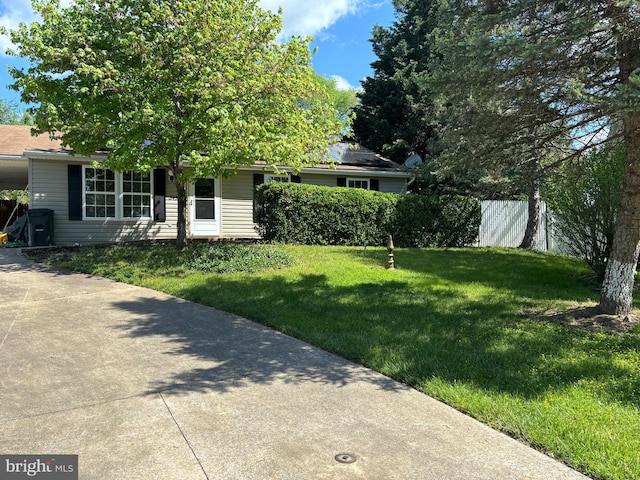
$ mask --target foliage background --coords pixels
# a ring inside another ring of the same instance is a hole
[[[566,240],[563,244],[569,253],[584,259],[600,280],[602,280],[611,251],[617,211],[620,204],[622,184],[625,166],[625,154],[623,146],[617,145],[592,151],[581,163],[566,163],[553,180],[548,182],[545,191],[545,199],[553,215],[554,226]]]

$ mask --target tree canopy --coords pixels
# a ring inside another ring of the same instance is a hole
[[[328,97],[330,103],[334,108],[339,116],[350,123],[354,113],[354,108],[358,105],[359,101],[357,95],[357,90],[353,88],[343,89],[339,88],[336,80],[316,74],[316,81],[322,88]]]
[[[11,125],[33,125],[33,118],[29,113],[20,108],[16,102],[6,101],[0,100],[0,124]]]
[[[600,307],[604,312],[625,315],[631,311],[632,293],[640,242],[640,110],[640,7],[636,1],[593,0],[497,0],[482,2],[467,0],[446,0],[441,2],[437,15],[441,22],[434,39],[437,62],[433,62],[431,85],[441,96],[443,109],[454,118],[444,136],[451,135],[476,156],[496,161],[525,162],[535,167],[530,176],[546,166],[529,160],[539,158],[542,152],[553,151],[558,161],[576,157],[599,144],[621,138],[626,154],[626,169],[614,240],[604,279]],[[614,133],[609,131],[610,125],[621,125]]]
[[[20,92],[23,101],[32,105],[37,132],[48,132],[81,155],[108,150],[105,166],[113,169],[146,171],[164,165],[174,173],[178,195],[178,247],[186,244],[186,184],[191,179],[231,173],[238,167],[261,160],[272,166],[287,166],[295,169],[322,160],[332,139],[341,134],[345,124],[316,83],[310,61],[309,38],[294,37],[284,44],[275,42],[282,25],[280,15],[260,9],[256,0],[78,0],[63,9],[58,0],[34,0],[33,7],[43,20],[9,32],[16,49],[8,53],[31,60],[28,69],[10,69],[15,81],[12,87]]]
[[[433,70],[439,65],[440,55],[436,49],[435,41],[438,37],[439,27],[445,28],[440,21],[439,2],[430,0],[395,0],[396,20],[389,28],[374,27],[371,42],[378,59],[372,63],[374,74],[363,82],[353,126],[356,139],[400,163],[405,162],[411,155],[418,154],[423,161],[415,170],[416,180],[412,185],[412,192],[428,194],[443,194],[454,193],[489,198],[518,198],[527,190],[518,179],[517,169],[512,165],[502,165],[495,162],[480,162],[469,149],[463,150],[461,141],[449,134],[450,145],[444,143],[441,131],[449,132],[455,118],[443,116],[442,104],[444,95],[433,81]]]
[[[434,118],[430,92],[426,81],[430,51],[429,37],[436,23],[430,13],[434,2],[430,0],[394,0],[397,20],[388,28],[377,26],[373,28],[371,43],[378,59],[372,63],[374,74],[362,82],[363,90],[359,93],[360,103],[355,109],[356,114],[353,125],[354,133],[358,141],[399,163],[404,163],[411,154],[418,154],[424,159],[431,155]]]

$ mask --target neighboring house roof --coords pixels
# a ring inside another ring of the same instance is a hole
[[[22,156],[25,150],[38,150],[54,152],[58,152],[62,151],[60,140],[51,140],[48,135],[31,136],[31,126],[17,125],[0,125],[0,155],[5,156]]]
[[[0,176],[0,189],[5,188],[26,188],[28,161],[23,155],[25,150],[32,150],[54,152],[54,151],[61,152],[61,142],[52,140],[46,135],[35,137],[31,135],[31,127],[22,125],[0,125],[0,170],[2,173]]]

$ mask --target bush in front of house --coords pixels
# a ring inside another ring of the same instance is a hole
[[[481,209],[480,202],[475,198],[456,195],[430,196],[419,195],[400,195],[397,202],[395,214],[389,230],[393,233],[394,242],[397,246],[416,247],[461,247],[468,246],[474,243],[478,236],[481,219]]]
[[[397,199],[394,195],[358,189],[327,187],[304,184],[280,183],[271,183],[258,186],[256,193],[256,221],[259,234],[267,241],[313,245],[380,245],[385,236]]]
[[[389,234],[393,234],[394,244],[399,247],[458,247],[472,244],[477,238],[481,215],[479,202],[474,199],[457,196],[432,197],[413,195],[401,195],[348,188],[324,187],[306,184],[271,183],[258,186],[256,193],[256,222],[259,233],[265,241],[314,245],[385,245]]]

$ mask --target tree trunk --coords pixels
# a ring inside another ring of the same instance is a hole
[[[179,152],[169,164],[170,169],[173,175],[177,193],[177,221],[176,248],[180,250],[184,249],[188,246],[187,229],[187,222],[188,182],[184,178],[184,165],[181,159],[182,155]]]
[[[187,183],[183,181],[178,181],[176,176],[177,201],[178,205],[177,218],[177,227],[176,248],[181,250],[187,247],[188,244],[187,239],[187,229],[186,225],[187,209],[187,203],[188,199],[187,192]]]
[[[528,219],[524,237],[518,248],[523,249],[535,250],[538,245],[538,238],[541,202],[539,181],[536,179],[531,180],[530,189],[528,197]]]
[[[608,260],[602,287],[599,308],[604,313],[621,316],[628,316],[632,312],[633,290],[640,245],[640,111],[627,111],[622,114],[623,135],[626,152],[626,166],[621,195],[621,203],[618,209],[611,253]],[[637,89],[630,79],[640,67],[640,51],[637,47],[638,39],[637,30],[627,27],[635,24],[631,7],[620,7],[616,4],[613,8],[618,25],[617,46],[620,70],[619,81],[622,85]]]
[[[640,247],[640,135],[637,131],[640,127],[640,112],[633,112],[624,115],[624,134],[627,162],[622,190],[621,202],[617,215],[612,247],[610,256],[608,260],[602,287],[599,309],[604,313],[621,316],[626,316],[632,311],[633,289]]]

